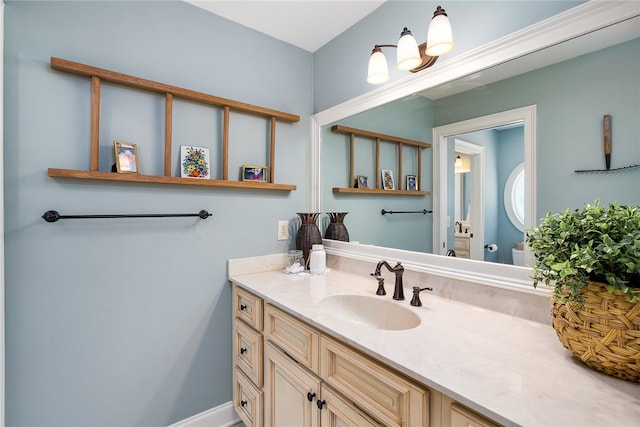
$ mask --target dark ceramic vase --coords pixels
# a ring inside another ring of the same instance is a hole
[[[305,263],[306,265],[313,244],[322,244],[322,235],[316,223],[319,213],[297,213],[301,220],[301,225],[296,235],[296,249],[302,250]]]
[[[325,234],[325,238],[328,239],[349,242],[349,236],[348,231],[344,223],[344,218],[349,212],[330,212],[326,214],[330,217],[330,223],[327,228]]]

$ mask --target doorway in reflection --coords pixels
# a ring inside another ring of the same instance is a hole
[[[524,238],[524,167],[524,129],[522,121],[508,125],[479,130],[453,136],[448,138],[448,160],[449,193],[454,195],[448,203],[448,215],[453,226],[448,233],[449,247],[453,247],[457,256],[476,260],[512,264],[520,257],[513,250]]]

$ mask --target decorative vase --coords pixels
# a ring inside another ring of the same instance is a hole
[[[297,213],[301,220],[301,225],[296,234],[296,249],[302,250],[305,263],[307,265],[311,249],[314,244],[322,244],[322,235],[316,223],[319,213]]]
[[[325,232],[325,239],[335,240],[349,242],[349,236],[348,231],[346,227],[343,222],[345,217],[349,212],[330,212],[326,214],[330,217],[330,223],[327,228]]]
[[[629,296],[618,290],[610,294],[606,288],[606,284],[590,281],[586,288],[581,289],[582,302],[563,302],[554,297],[551,301],[553,320],[552,324],[561,343],[585,364],[594,369],[625,380],[640,382],[640,313],[640,301],[629,302]]]

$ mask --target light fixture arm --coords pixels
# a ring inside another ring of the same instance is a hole
[[[415,73],[423,70],[433,65],[437,61],[438,57],[436,56],[431,56],[427,55],[425,51],[426,47],[426,43],[421,43],[418,47],[420,55],[422,62],[416,67],[410,70],[411,73]],[[372,54],[376,52],[382,52],[382,48],[388,47],[391,48],[395,48],[399,47],[395,44],[376,44],[372,50]]]

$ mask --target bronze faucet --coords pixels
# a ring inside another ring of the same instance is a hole
[[[386,293],[383,287],[384,280],[381,276],[381,269],[383,265],[391,272],[395,273],[395,286],[393,298],[395,300],[404,300],[403,286],[403,282],[402,277],[404,271],[404,267],[398,262],[394,267],[391,267],[386,261],[382,260],[377,265],[374,273],[370,274],[378,280],[379,287],[376,295],[385,295]]]

